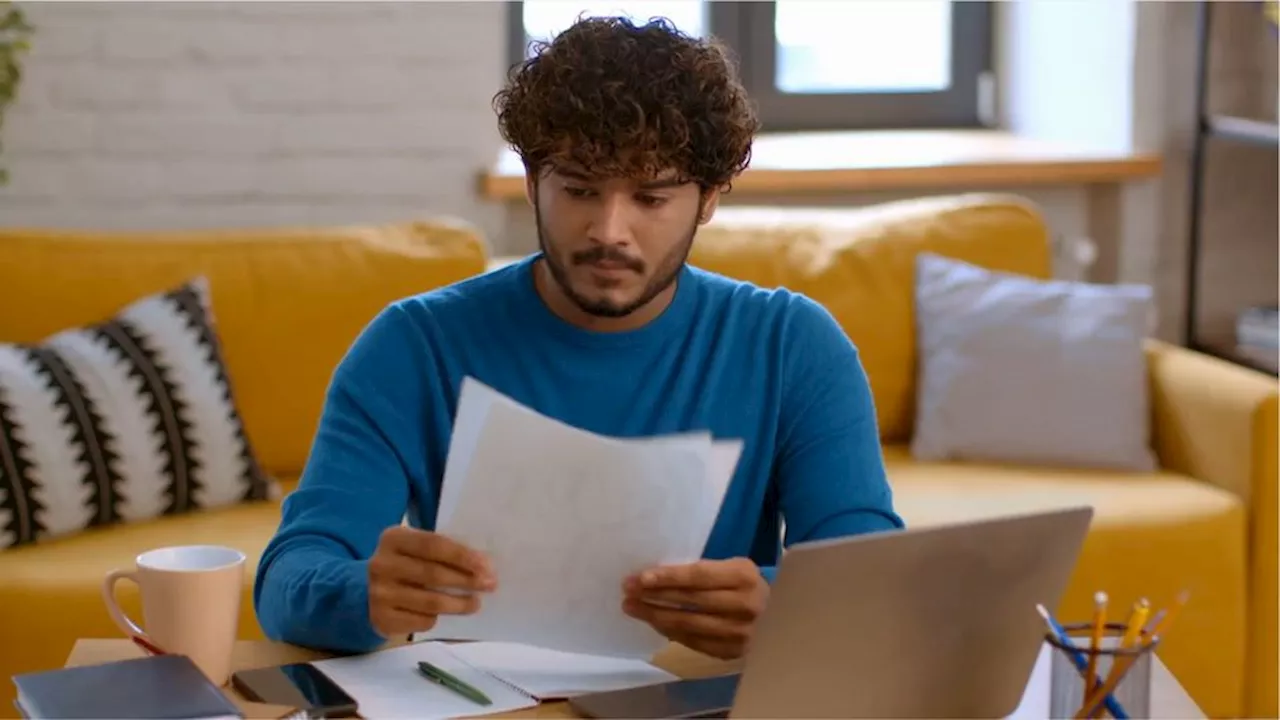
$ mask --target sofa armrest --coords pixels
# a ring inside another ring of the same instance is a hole
[[[1275,505],[1277,476],[1277,383],[1273,377],[1214,357],[1158,341],[1148,341],[1147,352],[1153,416],[1152,441],[1161,466],[1229,490],[1250,505]]]
[[[1233,492],[1247,504],[1249,521],[1249,653],[1246,678],[1245,717],[1277,717],[1278,597],[1277,518],[1278,388],[1275,377],[1167,343],[1149,341],[1147,351],[1152,403],[1152,443],[1162,466]]]

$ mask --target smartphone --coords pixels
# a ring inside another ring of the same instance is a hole
[[[233,687],[249,701],[292,707],[305,712],[308,718],[338,718],[355,716],[358,708],[357,702],[329,677],[309,663],[295,663],[280,666],[247,670],[234,673],[232,677]]]

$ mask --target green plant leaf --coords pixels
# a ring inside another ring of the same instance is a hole
[[[20,6],[8,0],[0,0],[0,130],[4,125],[4,114],[8,107],[16,98],[22,75],[19,58],[30,50],[31,46],[29,38],[34,32],[33,26],[29,24]],[[0,166],[0,185],[6,185],[9,179],[8,171]]]

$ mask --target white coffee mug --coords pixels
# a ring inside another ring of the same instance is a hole
[[[194,545],[155,549],[137,556],[135,570],[118,569],[110,571],[103,580],[102,591],[108,612],[117,626],[127,635],[138,638],[166,653],[187,656],[217,685],[227,684],[231,671],[232,653],[237,634],[245,573],[245,554],[232,548],[208,545]],[[122,579],[132,580],[140,587],[143,622],[141,628],[123,612],[115,597],[115,584]]]

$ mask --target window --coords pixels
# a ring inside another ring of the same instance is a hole
[[[713,35],[730,45],[738,56],[742,79],[756,102],[766,131],[981,126],[983,77],[990,71],[991,16],[990,3],[940,0],[864,0],[837,2],[830,0],[776,0],[772,2],[687,0],[525,0],[509,3],[512,63],[524,58],[531,40],[548,40],[581,15],[625,15],[639,21],[662,15],[688,34]]]

